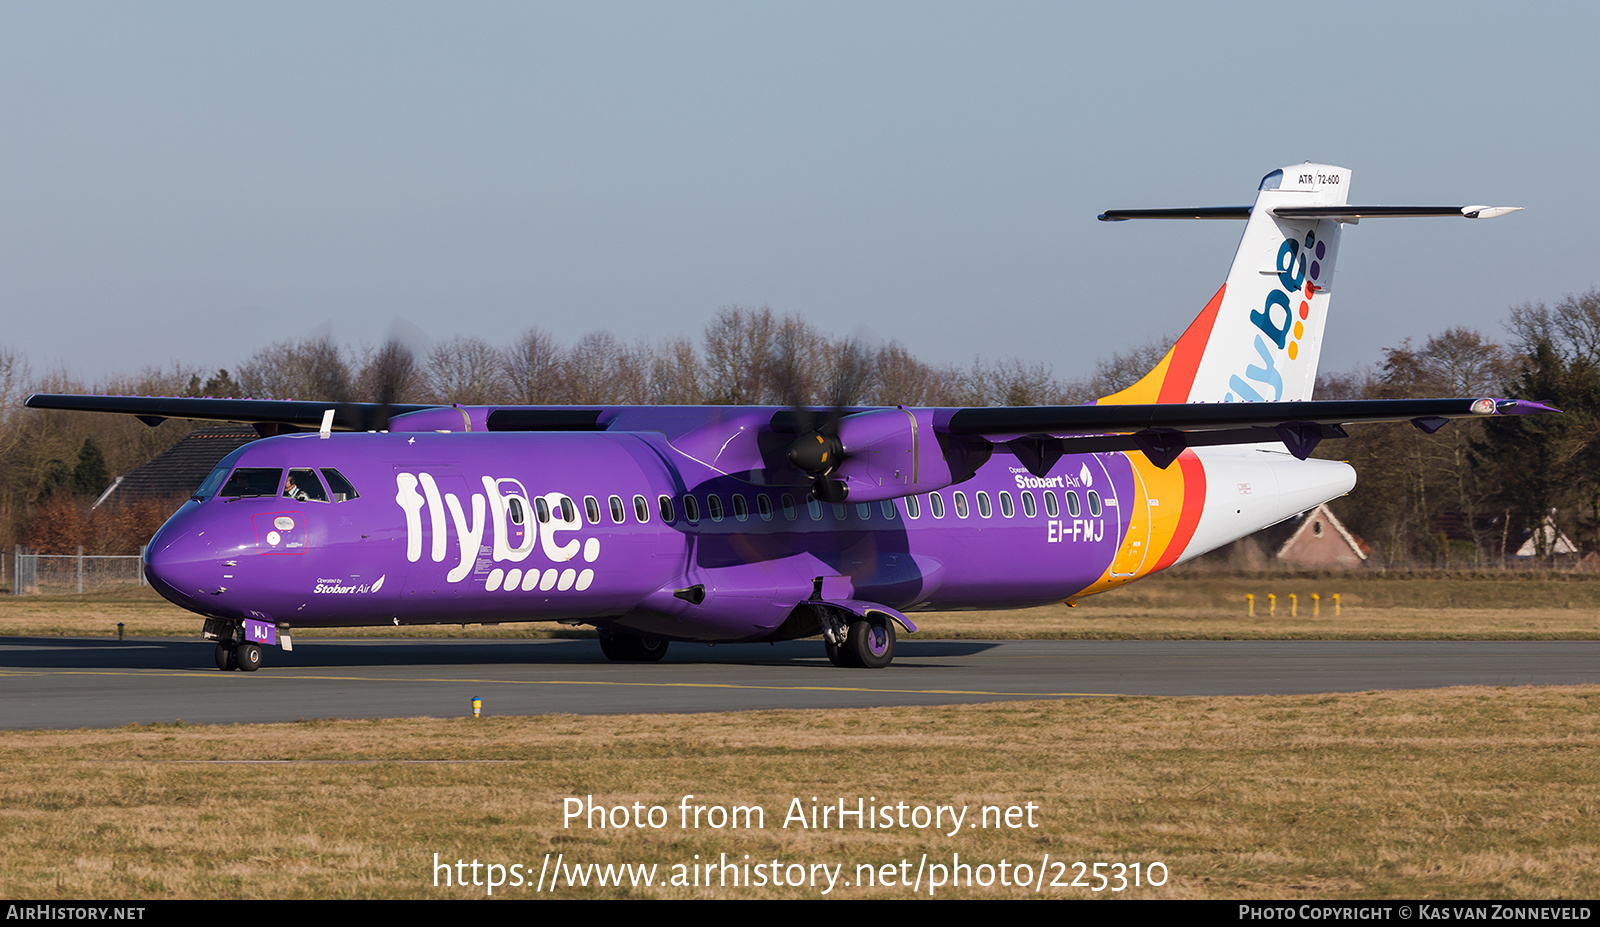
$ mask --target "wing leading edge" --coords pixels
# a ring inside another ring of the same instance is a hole
[[[1407,421],[1430,434],[1455,417],[1533,414],[1558,411],[1540,402],[1487,398],[1101,405],[935,409],[934,432],[955,439],[977,440],[1008,447],[1037,475],[1044,475],[1064,453],[1140,450],[1158,467],[1168,467],[1188,447],[1281,442],[1295,456],[1305,460],[1323,438],[1345,437],[1344,425]],[[396,431],[433,430],[454,422],[484,421],[490,431],[606,431],[618,408],[473,407],[300,401],[33,394],[24,403],[28,408],[130,414],[153,426],[168,418],[250,423],[263,431],[319,428],[332,415],[331,428],[344,431],[369,430],[381,422]],[[792,409],[773,413],[771,431],[794,434]],[[851,419],[881,418],[886,409],[851,410],[840,422],[848,432]],[[893,434],[876,435],[873,442],[899,443]],[[839,449],[846,458],[853,452],[848,440]]]

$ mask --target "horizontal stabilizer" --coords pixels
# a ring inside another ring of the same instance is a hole
[[[1287,219],[1317,219],[1326,218],[1351,224],[1365,218],[1404,218],[1437,217],[1492,218],[1518,211],[1524,207],[1507,206],[1495,207],[1478,205],[1466,206],[1364,206],[1342,205],[1303,207],[1281,206],[1271,209],[1272,215]],[[1252,212],[1251,206],[1229,206],[1225,207],[1123,209],[1108,210],[1097,217],[1100,221],[1125,221],[1131,219],[1223,219],[1247,220]]]

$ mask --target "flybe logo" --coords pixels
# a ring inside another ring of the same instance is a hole
[[[1276,265],[1278,287],[1269,291],[1261,308],[1250,311],[1250,320],[1258,331],[1253,344],[1261,364],[1247,364],[1243,376],[1232,375],[1225,401],[1277,401],[1283,397],[1284,381],[1276,362],[1285,355],[1292,361],[1299,357],[1301,341],[1305,338],[1313,297],[1322,287],[1323,262],[1327,253],[1326,243],[1316,239],[1314,230],[1306,233],[1303,242],[1295,239],[1285,239],[1277,250]]]
[[[448,582],[460,582],[473,572],[485,552],[494,566],[484,578],[488,591],[587,589],[594,579],[593,569],[522,566],[538,549],[549,564],[568,564],[581,556],[583,563],[592,563],[599,557],[599,538],[580,539],[569,535],[584,526],[572,500],[561,493],[550,493],[538,498],[536,507],[520,482],[510,478],[481,477],[483,492],[448,492],[431,473],[397,472],[395,500],[405,514],[407,560],[414,563],[422,559],[425,536],[429,543],[428,556],[438,564],[451,558],[449,539],[455,535],[454,565],[445,577]]]

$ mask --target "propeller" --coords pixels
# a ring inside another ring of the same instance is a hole
[[[429,340],[420,328],[397,316],[390,322],[388,337],[382,345],[369,353],[360,375],[358,390],[377,407],[365,406],[357,417],[361,431],[386,431],[390,421],[407,394],[414,392],[413,382],[418,372],[417,356],[428,354]]]
[[[797,351],[779,348],[775,363],[775,379],[778,390],[792,410],[801,435],[788,449],[788,460],[812,478],[812,496],[825,503],[843,503],[849,494],[847,484],[833,476],[845,458],[844,445],[840,435],[840,423],[849,407],[859,402],[873,375],[874,354],[858,337],[832,349],[824,368],[827,376],[830,407],[825,413],[806,406],[814,383],[813,368],[802,368]]]

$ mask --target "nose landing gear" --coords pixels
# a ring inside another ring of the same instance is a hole
[[[222,671],[239,670],[252,673],[262,666],[263,654],[260,645],[244,639],[242,626],[212,619],[206,621],[205,634],[207,638],[217,641],[214,652],[215,665]]]

